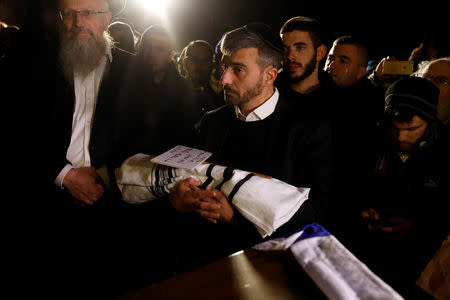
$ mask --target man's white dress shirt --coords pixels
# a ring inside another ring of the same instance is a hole
[[[74,73],[75,106],[73,115],[71,141],[67,151],[66,158],[70,163],[64,167],[55,180],[55,184],[61,187],[65,176],[73,168],[87,167],[91,166],[89,147],[92,126],[95,115],[95,111],[99,89],[106,66],[107,60],[112,61],[111,48],[107,47],[106,55],[100,61],[97,67],[90,73],[84,77],[78,73]]]
[[[241,120],[242,121],[248,122],[259,121],[264,119],[273,113],[276,107],[279,97],[279,93],[277,89],[276,87],[273,95],[266,101],[261,105],[251,112],[246,116],[243,115],[237,105],[235,105],[235,110],[237,118]]]

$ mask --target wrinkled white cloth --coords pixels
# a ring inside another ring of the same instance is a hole
[[[168,195],[178,182],[188,178],[193,178],[203,182],[207,186],[219,189],[242,215],[255,225],[262,237],[270,236],[275,230],[288,221],[308,198],[310,188],[298,188],[274,178],[264,178],[245,171],[225,167],[211,164],[202,164],[191,170],[182,169],[169,167],[151,162],[153,156],[140,153],[127,158],[120,167],[115,170],[117,183],[124,201],[133,204],[142,203]]]
[[[314,223],[304,227],[303,229],[286,237],[270,240],[254,246],[254,249],[266,251],[273,250],[285,250],[290,249],[299,264],[329,299],[338,300],[351,300],[356,299],[367,300],[371,299],[376,300],[392,300],[403,299],[397,292],[369,269],[365,264],[360,261],[333,236],[318,224]]]

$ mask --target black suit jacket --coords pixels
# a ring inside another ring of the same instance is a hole
[[[39,176],[33,183],[36,192],[42,192],[46,198],[56,193],[58,198],[62,196],[60,189],[53,183],[58,174],[68,162],[66,156],[71,139],[75,96],[73,83],[65,78],[56,60],[50,60],[46,68],[45,76],[36,76],[35,72],[28,73],[27,81],[32,88],[33,94],[23,93],[24,101],[30,105],[26,108],[25,133],[29,138],[24,141],[26,152],[33,153],[33,159],[39,164]],[[129,76],[132,71],[130,66],[135,56],[119,49],[112,48],[112,61],[108,61],[99,89],[91,133],[89,148],[92,166],[96,168],[107,165],[111,181],[115,184],[114,175],[113,163],[117,149],[114,145],[117,120],[116,107],[127,98],[126,94],[135,92],[127,89]]]

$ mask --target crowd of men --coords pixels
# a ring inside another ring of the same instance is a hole
[[[61,0],[45,11],[54,11],[54,18],[41,19],[42,27],[32,23],[19,30],[7,55],[1,59],[1,92],[7,108],[4,120],[7,175],[2,217],[7,238],[13,279],[25,275],[37,278],[43,269],[49,270],[45,279],[36,281],[44,293],[65,292],[76,298],[87,294],[107,298],[173,276],[268,239],[286,234],[314,222],[322,224],[383,279],[405,297],[426,296],[414,283],[449,231],[444,207],[450,196],[449,156],[450,58],[440,57],[421,61],[412,75],[383,74],[383,66],[393,58],[383,59],[372,72],[368,72],[369,51],[363,41],[353,36],[337,37],[329,50],[323,38],[323,28],[318,20],[304,16],[291,18],[279,29],[260,23],[250,23],[224,33],[216,48],[203,40],[192,40],[178,55],[168,30],[160,25],[151,25],[139,37],[131,36],[122,44],[116,34],[133,35],[133,30],[123,22],[111,24],[113,15],[107,0]],[[263,239],[251,222],[241,215],[220,189],[202,189],[202,183],[189,178],[177,185],[167,197],[136,205],[124,202],[115,180],[115,171],[129,157],[137,153],[157,155],[177,145],[184,145],[213,152],[208,162],[274,177],[291,185],[311,188],[309,198],[287,222],[268,237]]]

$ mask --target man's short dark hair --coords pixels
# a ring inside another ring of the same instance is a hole
[[[360,39],[356,37],[348,35],[344,36],[342,36],[337,38],[333,43],[333,45],[352,45],[357,48],[360,52],[362,56],[361,58],[360,65],[361,65],[365,67],[367,66],[369,57],[368,50],[366,43]]]
[[[277,38],[278,40],[279,38],[275,33],[271,34],[269,28],[267,27],[262,31],[263,27],[251,26],[246,25],[233,30],[227,33],[223,38],[221,45],[221,52],[225,55],[231,56],[237,51],[244,48],[254,48],[258,49],[259,58],[258,63],[261,70],[263,70],[269,66],[273,66],[277,69],[281,69],[282,57],[282,48],[278,44]],[[281,40],[279,44],[281,46]]]
[[[298,16],[290,19],[284,24],[280,30],[280,36],[288,32],[296,31],[305,31],[309,32],[311,39],[313,42],[314,48],[316,48],[323,44],[324,44],[322,36],[322,26],[320,22],[316,19],[304,16]]]

